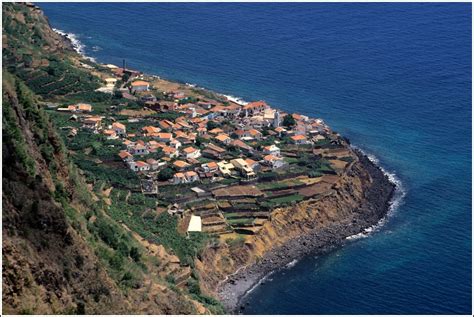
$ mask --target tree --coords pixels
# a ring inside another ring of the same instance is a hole
[[[130,250],[130,254],[129,254],[132,259],[136,262],[139,262],[141,257],[141,255],[137,247],[132,247]]]
[[[208,121],[206,127],[207,125],[207,130],[211,130],[215,128],[219,127],[219,124],[213,121]]]
[[[296,125],[296,121],[293,117],[292,114],[287,114],[283,119],[282,125],[288,127]]]
[[[166,168],[162,170],[161,170],[158,175],[158,179],[161,181],[165,181],[171,179],[173,177],[174,173],[174,171],[170,168]]]

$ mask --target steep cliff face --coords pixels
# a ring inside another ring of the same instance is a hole
[[[358,154],[358,160],[353,162],[333,186],[325,194],[318,198],[302,202],[290,207],[276,209],[272,214],[271,221],[267,222],[257,234],[248,238],[239,245],[222,244],[206,250],[197,265],[201,273],[203,283],[209,292],[221,298],[228,309],[234,309],[239,297],[260,278],[270,271],[282,267],[294,259],[312,252],[321,252],[341,244],[347,236],[358,233],[365,228],[376,223],[385,215],[394,187],[388,180],[386,176],[364,156]]]
[[[59,65],[68,65],[69,69],[66,75],[55,82],[59,87],[68,76],[90,76],[76,69],[68,59],[75,54],[69,50],[68,44],[52,31],[41,11],[33,5],[19,4],[3,4],[4,33],[3,42],[4,49],[2,77],[2,130],[3,134],[2,155],[3,167],[2,190],[3,253],[2,261],[3,313],[68,314],[123,314],[127,313],[176,314],[207,313],[206,308],[165,281],[159,274],[170,270],[169,255],[165,250],[159,254],[154,253],[107,215],[107,209],[103,197],[98,197],[84,181],[78,169],[71,163],[65,146],[53,127],[47,114],[39,105],[39,97],[29,87],[36,82],[29,77],[34,74],[40,78],[49,71],[53,73]],[[37,68],[29,62],[40,59],[56,62],[54,67]],[[42,90],[53,96],[66,90],[52,92]]]
[[[63,207],[53,198],[63,192],[68,199],[74,199],[72,189],[76,185],[69,174],[69,170],[60,141],[49,123],[35,103],[34,97],[23,84],[8,73],[3,73],[3,146],[2,150],[3,168],[2,191],[3,207],[3,302],[4,312],[11,313],[32,312],[39,313],[82,312],[84,303],[88,302],[88,312],[98,312],[105,301],[119,313],[123,307],[122,300],[114,286],[98,263],[97,259],[89,250],[82,239],[68,223]]]

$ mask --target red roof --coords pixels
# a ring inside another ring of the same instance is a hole
[[[131,84],[133,87],[138,86],[149,86],[149,83],[145,81],[136,81]]]

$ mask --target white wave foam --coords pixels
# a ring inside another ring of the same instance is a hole
[[[347,240],[354,240],[368,237],[373,233],[378,231],[398,209],[402,205],[406,192],[402,182],[394,172],[387,171],[384,167],[380,165],[379,159],[374,155],[366,152],[360,148],[352,145],[352,147],[358,150],[364,154],[373,163],[378,166],[381,170],[387,177],[391,183],[395,185],[395,191],[393,196],[389,204],[389,208],[387,214],[374,225],[370,227],[366,228],[361,232],[357,234],[346,237]]]
[[[222,95],[228,99],[228,100],[236,103],[240,105],[245,105],[249,103],[243,99],[242,98],[230,95],[226,95],[224,94]]]
[[[242,297],[243,298],[250,294],[252,292],[265,281],[269,278],[269,276],[273,274],[275,272],[273,271],[270,272],[262,278],[249,289],[246,291]]]
[[[298,260],[296,259],[292,261],[286,265],[286,268],[290,268],[295,266],[297,264]]]
[[[73,33],[68,33],[62,30],[54,28],[52,28],[52,30],[60,35],[65,37],[70,40],[74,50],[79,54],[88,59],[94,62],[96,62],[94,58],[85,55],[85,48],[86,46],[78,39],[78,35],[77,35]]]

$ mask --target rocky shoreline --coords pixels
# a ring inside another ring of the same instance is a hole
[[[362,232],[367,228],[377,224],[387,213],[390,207],[390,203],[395,191],[395,186],[378,166],[373,163],[361,151],[355,150],[363,167],[370,175],[373,181],[371,185],[365,192],[365,198],[360,208],[349,217],[322,229],[316,229],[310,233],[288,241],[283,245],[268,252],[260,261],[233,274],[218,288],[218,296],[229,313],[244,313],[247,303],[245,298],[249,290],[260,282],[266,276],[276,270],[283,268],[293,261],[310,254],[315,255],[320,255],[343,245],[348,237]]]

